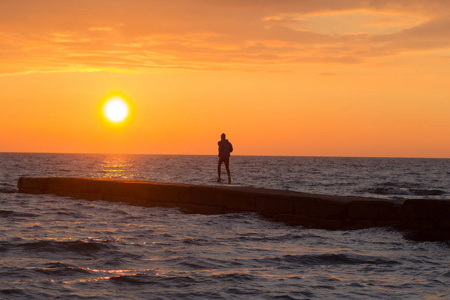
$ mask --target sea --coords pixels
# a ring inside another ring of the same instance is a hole
[[[197,155],[134,155],[76,154],[0,153],[0,299],[450,299],[450,241],[422,242],[410,240],[404,233],[392,228],[374,228],[359,230],[326,230],[306,228],[269,220],[255,213],[235,213],[211,215],[182,213],[178,208],[139,207],[117,202],[93,201],[50,195],[17,194],[17,180],[22,177],[70,176],[120,178],[149,181],[217,185],[217,156]],[[368,196],[389,199],[450,199],[450,159],[310,157],[231,156],[230,163],[233,185],[297,191],[319,194]]]

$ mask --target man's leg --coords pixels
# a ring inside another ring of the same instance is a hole
[[[219,158],[218,163],[218,178],[217,182],[220,182],[221,180],[221,165],[223,161],[221,158]]]
[[[228,177],[228,184],[232,183],[231,182],[231,173],[229,167],[229,158],[225,158],[227,159],[224,159],[224,161]]]

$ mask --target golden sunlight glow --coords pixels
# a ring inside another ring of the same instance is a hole
[[[122,98],[118,97],[113,97],[108,100],[105,104],[103,108],[103,111],[106,118],[110,121],[114,123],[118,123],[124,121],[128,115],[129,113],[129,109],[128,105]]]
[[[136,1],[109,0],[106,6],[104,1],[91,1],[80,9],[77,1],[48,1],[59,5],[42,5],[40,1],[0,1],[0,11],[7,11],[9,18],[0,18],[0,84],[2,91],[0,127],[0,152],[163,154],[190,154],[215,155],[220,134],[224,131],[235,146],[235,155],[397,157],[450,158],[450,90],[448,82],[450,75],[450,1],[406,0],[366,1],[361,0],[337,1],[292,0],[276,1],[217,1]],[[102,177],[132,176],[122,172],[127,161],[104,162]]]

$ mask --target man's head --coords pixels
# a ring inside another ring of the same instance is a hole
[[[222,133],[221,135],[221,139],[225,139],[226,137],[225,133]]]

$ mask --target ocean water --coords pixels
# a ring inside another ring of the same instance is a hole
[[[16,194],[17,179],[21,176],[78,176],[119,178],[215,185],[217,157],[210,156],[117,155],[0,153],[0,299],[450,299],[450,242],[416,242],[406,239],[402,232],[389,228],[378,228],[348,231],[333,231],[310,229],[273,222],[255,214],[243,213],[216,215],[184,214],[177,209],[136,207],[127,204],[80,200],[49,195]],[[285,157],[256,157],[234,156],[230,160],[233,184],[325,194],[370,196],[391,199],[405,198],[450,199],[450,159],[436,159]]]

